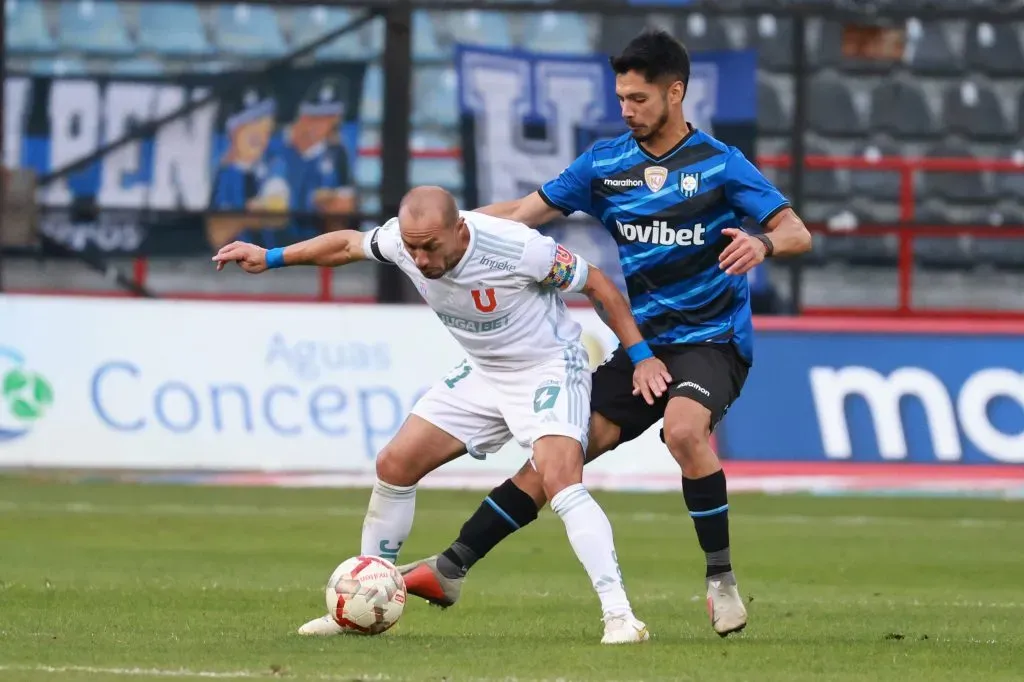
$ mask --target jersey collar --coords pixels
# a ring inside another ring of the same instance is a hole
[[[465,253],[458,263],[447,275],[451,278],[457,277],[466,266],[472,257],[476,243],[476,229],[472,224],[468,218],[465,222],[469,235],[469,241]]]
[[[633,139],[634,143],[647,158],[653,162],[660,163],[671,156],[689,142],[697,133],[698,129],[693,127],[688,121],[687,124],[688,132],[680,139],[678,143],[662,155],[656,156],[647,151],[634,137]]]

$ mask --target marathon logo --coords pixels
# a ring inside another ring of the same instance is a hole
[[[483,255],[478,262],[489,269],[508,272],[516,272],[517,265],[507,260],[502,260],[496,259],[492,256],[488,255]]]
[[[627,179],[619,179],[605,178],[603,182],[605,186],[620,188],[626,188],[639,187],[645,184],[642,180],[629,178]]]
[[[656,221],[650,225],[644,225],[624,224],[616,219],[616,224],[620,235],[627,241],[653,244],[666,246],[671,245],[688,246],[705,244],[705,228],[701,223],[697,223],[691,228],[670,228],[666,221]]]
[[[444,325],[450,328],[472,333],[490,333],[507,327],[509,323],[510,314],[497,319],[480,321],[461,318],[437,311],[437,315]]]

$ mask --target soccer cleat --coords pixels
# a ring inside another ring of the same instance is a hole
[[[329,614],[310,621],[301,626],[298,630],[299,635],[312,636],[327,636],[344,634],[347,631],[339,625],[335,621]]]
[[[617,616],[606,618],[604,633],[601,644],[627,644],[644,642],[651,638],[645,624],[630,614],[625,616]]]
[[[731,571],[706,578],[707,590],[707,608],[714,630],[722,637],[743,630],[747,623],[747,612],[737,588],[735,575]]]
[[[455,604],[459,598],[464,578],[448,578],[441,573],[437,566],[438,555],[434,555],[425,559],[398,567],[404,578],[407,592],[424,599],[434,605],[443,608],[447,608]]]

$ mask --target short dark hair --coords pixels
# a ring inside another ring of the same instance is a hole
[[[610,58],[611,67],[616,74],[624,74],[630,71],[641,73],[649,83],[668,78],[681,81],[687,87],[690,75],[690,59],[685,46],[664,30],[647,29],[631,41],[619,56]]]

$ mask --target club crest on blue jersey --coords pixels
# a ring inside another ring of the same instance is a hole
[[[661,166],[651,166],[644,169],[644,177],[647,187],[653,192],[658,192],[664,185],[667,178],[668,172],[666,168]]]
[[[684,196],[689,197],[696,195],[699,189],[699,173],[683,173],[680,177],[680,189]]]

